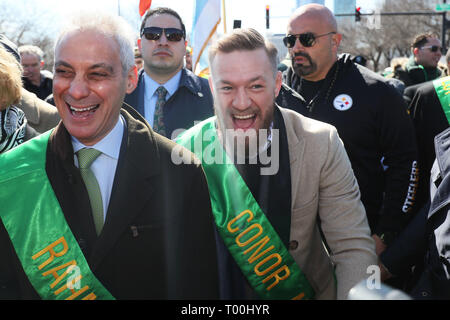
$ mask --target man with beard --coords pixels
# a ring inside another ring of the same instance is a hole
[[[360,188],[362,201],[365,207],[371,231],[376,242],[378,254],[395,238],[409,220],[412,212],[417,184],[417,152],[412,124],[401,96],[385,80],[368,69],[352,62],[349,54],[338,56],[337,52],[342,36],[338,33],[336,21],[331,11],[322,5],[311,4],[300,7],[290,18],[284,42],[288,49],[292,59],[292,66],[284,74],[284,84],[277,99],[280,105],[294,110],[308,117],[329,123],[336,127],[339,134],[343,141]]]
[[[212,96],[207,81],[195,75],[189,70],[183,67],[187,44],[185,27],[180,16],[173,9],[161,7],[147,12],[142,21],[140,31],[141,39],[137,40],[144,62],[144,67],[139,73],[137,88],[125,97],[125,102],[129,104],[145,117],[155,132],[170,138],[174,138],[179,134],[181,129],[186,129],[192,127],[197,122],[205,119],[213,115]]]
[[[254,29],[235,29],[209,48],[210,84],[214,97],[216,117],[206,120],[185,132],[176,142],[194,151],[202,162],[207,178],[216,225],[221,297],[227,299],[345,299],[351,287],[367,276],[367,267],[376,261],[374,247],[355,177],[341,140],[334,127],[302,116],[295,112],[276,106],[275,100],[282,83],[281,74],[277,69],[277,50]],[[181,160],[180,153],[172,153],[172,160]]]

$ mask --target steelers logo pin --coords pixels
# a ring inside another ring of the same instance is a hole
[[[353,101],[351,97],[349,95],[345,94],[341,94],[337,96],[336,97],[333,102],[333,106],[336,107],[334,108],[340,111],[344,111],[348,110],[352,107],[353,103]]]

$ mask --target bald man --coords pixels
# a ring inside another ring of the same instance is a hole
[[[292,60],[292,66],[283,73],[283,85],[276,102],[283,107],[292,109],[308,117],[329,123],[336,127],[344,144],[360,187],[362,201],[365,207],[372,233],[377,245],[377,253],[381,252],[405,226],[412,212],[416,186],[417,151],[411,122],[406,111],[407,107],[399,94],[384,79],[368,69],[351,61],[349,54],[337,55],[342,36],[338,31],[336,20],[331,11],[322,5],[310,4],[298,8],[290,18],[284,43],[287,47]]]

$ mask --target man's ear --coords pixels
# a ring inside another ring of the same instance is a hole
[[[419,48],[414,48],[413,51],[414,56],[418,56],[417,55],[419,51]]]
[[[275,97],[277,97],[281,88],[282,84],[282,72],[280,71],[278,71],[276,75],[275,84],[275,93],[274,91]]]
[[[138,79],[138,71],[136,66],[132,66],[134,67],[130,69],[127,76],[126,93],[129,94],[132,92],[133,92],[137,85]]]
[[[208,81],[210,88],[212,94],[214,94],[213,82],[211,74],[210,75],[208,78]]]
[[[339,47],[342,40],[342,34],[338,33],[337,33],[333,35],[331,39],[332,39],[333,46],[335,46],[336,51]]]
[[[44,67],[44,65],[45,63],[43,59],[40,63],[40,69],[43,69]]]

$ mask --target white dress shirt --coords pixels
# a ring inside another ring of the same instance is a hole
[[[125,121],[121,114],[118,121],[112,130],[99,142],[92,146],[86,146],[73,136],[71,138],[74,151],[74,163],[78,168],[78,159],[76,155],[76,152],[83,148],[93,148],[102,152],[91,165],[90,169],[91,169],[97,180],[100,188],[103,205],[103,217],[105,221],[115,175],[117,165],[119,157],[125,123]]]
[[[167,90],[166,101],[175,93],[179,86],[182,71],[180,70],[178,73],[165,83],[161,85],[151,78],[144,72],[144,102],[145,118],[153,129],[154,113],[157,100],[157,96],[156,91],[158,87],[163,86]]]

